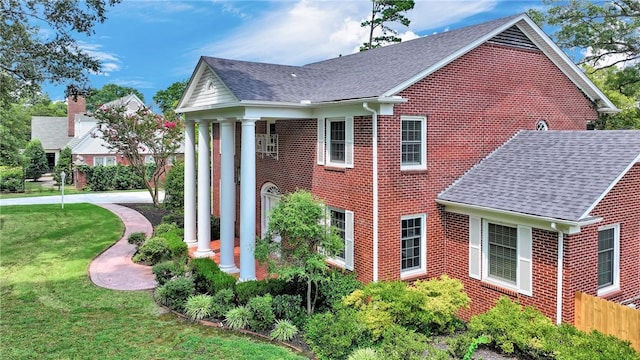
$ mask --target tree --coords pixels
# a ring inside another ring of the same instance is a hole
[[[307,313],[312,315],[318,294],[318,287],[320,283],[328,280],[328,265],[326,261],[327,256],[332,256],[345,248],[342,240],[337,234],[336,229],[330,225],[326,218],[325,207],[320,201],[316,200],[310,192],[303,190],[299,190],[288,195],[284,196],[270,214],[269,227],[267,236],[259,240],[256,247],[256,258],[262,263],[267,263],[269,273],[277,273],[279,278],[286,279],[299,278],[307,283]]]
[[[72,163],[72,152],[69,147],[65,147],[65,148],[61,150],[57,163],[55,167],[53,177],[56,182],[62,185],[61,172],[64,171],[66,175],[65,184],[73,184]]]
[[[153,97],[153,99],[158,105],[167,118],[173,118],[172,114],[174,109],[176,108],[181,97],[188,84],[188,80],[184,80],[171,84],[166,90],[159,90]]]
[[[16,0],[2,0],[0,4],[0,13],[3,20],[0,23],[0,107],[6,107],[20,97],[38,93],[43,82],[62,83],[72,82],[67,89],[73,93],[82,92],[87,86],[89,72],[97,73],[101,70],[100,62],[82,48],[76,39],[77,35],[91,36],[95,32],[94,25],[105,21],[107,7],[117,4],[121,0],[64,1],[34,0],[27,1]],[[48,37],[42,28],[52,33]]]
[[[411,21],[403,14],[414,8],[415,4],[413,0],[372,0],[371,20],[368,20],[361,23],[361,27],[369,27],[369,40],[360,47],[360,52],[374,48],[380,47],[385,43],[393,43],[402,42],[398,36],[398,32],[386,24],[396,22],[408,27]],[[377,28],[381,35],[374,37]]]
[[[178,149],[182,141],[182,124],[176,120],[169,121],[160,115],[156,115],[147,108],[142,108],[131,114],[125,114],[125,106],[114,106],[112,107],[101,107],[96,110],[95,115],[99,129],[94,135],[104,140],[107,148],[115,153],[122,154],[128,159],[134,173],[142,178],[145,186],[151,194],[154,206],[159,207],[160,204],[158,194],[161,180],[166,171],[169,156],[173,155]],[[149,167],[145,160],[146,154],[153,156],[153,165]]]
[[[32,179],[36,181],[45,173],[49,170],[48,163],[45,152],[39,139],[33,139],[27,144],[24,155],[25,157],[25,177]]]
[[[7,107],[0,106],[0,165],[9,166],[23,166],[24,160],[21,151],[27,143],[29,132],[30,116],[24,111],[24,107],[15,104]]]
[[[548,7],[545,12],[534,10],[529,11],[530,16],[540,25],[546,24],[558,29],[552,36],[557,44],[563,49],[583,56],[576,62],[583,67],[590,78],[622,111],[617,115],[602,115],[595,126],[602,129],[625,128],[640,128],[640,116],[638,106],[640,94],[640,3],[636,0],[617,0],[610,2],[596,2],[584,0],[542,0]]]
[[[142,101],[144,102],[144,97],[142,93],[136,89],[130,87],[126,87],[114,84],[105,84],[100,90],[90,90],[86,98],[87,110],[93,112],[102,105],[109,102],[129,95],[134,94]]]

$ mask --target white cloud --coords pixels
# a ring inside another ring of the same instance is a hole
[[[368,37],[367,30],[359,25],[370,13],[370,1],[329,1],[299,0],[270,3],[274,8],[241,24],[236,30],[223,38],[209,43],[195,50],[190,56],[195,57],[202,55],[251,61],[299,65],[319,60],[357,52],[360,46]],[[400,26],[394,28],[400,32],[402,40],[409,40],[419,37],[419,33],[461,20],[469,16],[491,10],[496,6],[498,0],[462,1],[424,1],[418,0],[413,10],[407,14],[411,21],[410,29]]]
[[[609,54],[611,55],[606,55],[600,58],[595,64],[590,64],[596,68],[602,68],[607,67],[613,65],[619,69],[623,69],[628,66],[633,66],[640,61],[640,59],[628,60],[629,56],[625,54]],[[592,56],[604,53],[604,51],[597,53],[593,53],[593,48],[590,47],[585,50],[581,52],[584,57]]]
[[[120,60],[114,53],[105,52],[101,50],[103,46],[99,44],[93,44],[82,42],[78,42],[78,46],[81,50],[89,55],[95,59],[99,60],[101,64],[101,69],[98,75],[110,76],[111,73],[121,70],[120,64]]]
[[[126,87],[131,87],[135,89],[150,89],[154,88],[154,85],[150,81],[138,79],[115,79],[109,82],[111,83]]]

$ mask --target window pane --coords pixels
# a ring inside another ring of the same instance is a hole
[[[614,248],[614,239],[615,233],[613,228],[599,231],[598,236],[598,287],[601,288],[613,284]]]
[[[515,283],[517,272],[517,229],[513,227],[509,227],[495,224],[488,224],[489,256],[489,275]]]
[[[341,238],[344,245],[345,233],[345,214],[343,211],[331,209],[330,213],[331,219],[331,224],[337,228],[337,233]],[[344,260],[345,254],[344,248],[335,255],[339,259]]]
[[[402,150],[401,160],[403,165],[417,165],[421,164],[422,158],[422,122],[419,120],[402,120],[401,144]]]
[[[402,222],[401,251],[401,270],[409,270],[419,268],[421,267],[421,256],[420,254],[422,218],[413,218],[411,219],[403,219]]]
[[[345,162],[345,140],[346,136],[345,127],[345,121],[330,121],[330,160],[333,162]]]
[[[116,158],[111,156],[107,157],[106,158],[105,165],[109,166],[110,165],[116,165]]]

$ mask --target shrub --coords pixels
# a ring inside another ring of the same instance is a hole
[[[167,245],[167,243],[165,239],[161,237],[152,237],[144,242],[142,246],[138,248],[138,252],[136,254],[133,258],[133,261],[137,263],[141,262],[149,264],[154,265],[162,261],[171,259],[171,252]]]
[[[543,348],[547,354],[553,354],[555,359],[564,360],[582,359],[597,360],[607,360],[611,359],[622,360],[636,360],[640,359],[640,355],[631,347],[629,342],[621,340],[613,336],[603,334],[597,331],[593,331],[589,333],[583,332],[568,324],[561,324],[552,335],[545,338]]]
[[[385,359],[393,360],[416,359],[423,359],[425,351],[429,349],[427,342],[428,338],[424,335],[397,325],[393,325],[385,328],[378,352],[379,356]],[[428,359],[434,358],[429,355]]]
[[[189,278],[182,277],[180,278],[172,279],[156,289],[155,296],[159,303],[177,311],[183,311],[186,302],[189,297],[194,294],[194,286],[193,281]]]
[[[200,294],[196,295],[190,296],[187,300],[185,305],[186,315],[193,320],[200,320],[208,317],[212,315],[213,296]]]
[[[145,243],[147,237],[145,232],[133,232],[128,238],[128,243],[136,246],[139,247]]]
[[[416,320],[427,326],[429,332],[443,333],[447,332],[451,333],[455,329],[455,325],[459,322],[456,315],[461,308],[467,308],[471,300],[465,292],[461,280],[449,278],[447,275],[443,275],[438,279],[433,279],[426,281],[417,280],[409,290],[418,291],[426,297],[425,301],[421,306],[422,313],[415,319],[411,316],[406,317],[405,323],[411,323]],[[419,326],[418,329],[425,330]]]
[[[73,184],[72,159],[72,153],[70,147],[66,147],[61,150],[56,164],[54,169],[53,176],[54,179],[57,184],[62,184],[61,173],[63,170],[65,173],[65,184]]]
[[[160,235],[177,229],[177,227],[175,224],[167,223],[161,223],[154,228],[154,235]]]
[[[92,171],[91,176],[87,178],[87,186],[93,191],[104,191],[113,189],[113,180],[115,176],[116,166],[105,166],[100,165],[93,167]]]
[[[380,359],[374,349],[369,347],[365,347],[367,348],[360,348],[355,350],[347,359],[348,360],[376,360]]]
[[[357,279],[354,272],[348,272],[338,269],[332,269],[329,274],[328,281],[322,283],[319,287],[319,295],[320,301],[317,305],[318,311],[327,311],[333,308],[335,303],[336,304],[340,303],[343,297],[348,295],[358,289],[362,288],[362,284]]]
[[[144,189],[145,187],[143,179],[141,177],[134,173],[131,166],[117,165],[115,169],[112,187],[116,190],[140,189]]]
[[[211,309],[211,316],[221,318],[230,310],[235,306],[233,304],[234,300],[234,294],[231,288],[228,288],[217,291],[213,297],[213,303]]]
[[[236,284],[236,293],[237,299],[240,304],[246,304],[251,298],[268,294],[275,296],[285,293],[288,284],[286,281],[279,279],[264,279],[266,280],[255,281],[255,280],[243,282]]]
[[[298,332],[298,328],[288,320],[277,320],[274,329],[270,333],[270,338],[280,341],[289,341],[295,337]]]
[[[243,329],[247,327],[251,314],[245,306],[239,306],[232,309],[227,312],[225,316],[225,321],[228,327],[235,330],[238,329]]]
[[[278,295],[273,298],[273,304],[274,314],[276,318],[289,320],[299,327],[303,326],[306,320],[306,312],[304,308],[302,308],[302,299],[300,295],[295,295],[281,294],[283,295]]]
[[[166,261],[157,264],[153,266],[152,271],[156,277],[156,280],[160,286],[163,285],[170,280],[177,277],[183,276],[186,272],[184,264],[174,261]]]
[[[210,292],[213,287],[213,275],[221,272],[217,264],[211,258],[196,258],[190,260],[189,265],[192,271],[192,277],[194,281],[196,291],[199,293],[204,293],[215,294],[215,292]]]
[[[305,333],[304,338],[313,352],[320,359],[343,359],[359,347],[365,347],[373,345],[368,329],[365,325],[354,320],[356,313],[355,309],[347,308],[341,308],[333,312],[316,313],[309,318],[305,327]]]
[[[168,232],[163,235],[167,247],[169,251],[169,255],[171,259],[180,259],[185,260],[188,256],[188,247],[181,237],[179,237],[176,233],[172,232]]]
[[[181,211],[175,211],[175,210],[170,213],[166,215],[162,218],[162,223],[165,223],[174,224],[179,228],[183,229],[184,227],[184,213]]]
[[[246,306],[250,313],[249,324],[250,328],[257,331],[263,331],[271,327],[275,319],[273,311],[272,298],[268,293],[267,295],[250,299]]]
[[[24,152],[25,162],[25,177],[30,179],[37,180],[45,173],[49,170],[49,167],[45,152],[39,139],[33,139],[29,141]]]
[[[24,191],[23,167],[14,167],[0,166],[0,191],[9,192],[20,192]]]
[[[503,352],[509,354],[527,354],[534,357],[540,355],[545,338],[552,335],[555,330],[555,326],[550,320],[535,309],[529,306],[523,307],[519,304],[505,297],[501,297],[493,308],[482,314],[473,317],[468,325],[470,336],[474,337],[485,335],[490,337],[493,345],[497,346]]]
[[[232,275],[229,274],[222,271],[220,271],[214,274],[213,274],[211,286],[209,292],[214,294],[221,290],[228,289],[232,291],[236,285],[236,278]]]
[[[165,198],[163,204],[166,209],[171,210],[178,210],[182,211],[184,208],[184,161],[176,161],[169,170],[164,182],[165,192]]]

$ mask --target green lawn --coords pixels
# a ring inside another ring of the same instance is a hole
[[[31,197],[38,196],[52,196],[61,194],[61,189],[57,186],[52,187],[48,187],[42,186],[43,182],[39,182],[25,181],[25,192],[21,193],[0,193],[0,198],[4,199],[15,198]],[[68,195],[81,193],[85,193],[87,191],[77,190],[74,185],[65,185],[65,195]]]
[[[107,210],[88,204],[70,204],[63,209],[56,205],[20,206],[0,206],[0,359],[229,359],[301,359],[287,349],[182,320],[171,313],[166,313],[154,303],[150,292],[124,292],[99,288],[89,281],[87,271],[91,259],[119,238],[124,230],[118,218]]]

